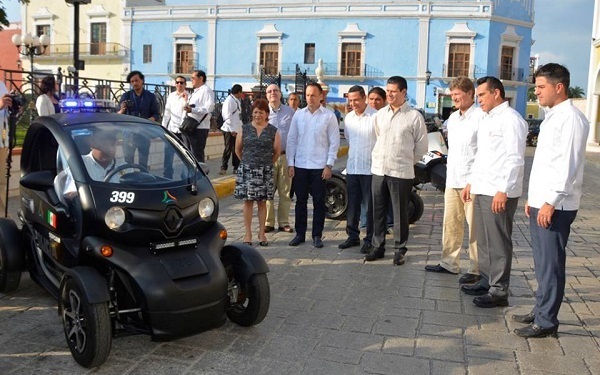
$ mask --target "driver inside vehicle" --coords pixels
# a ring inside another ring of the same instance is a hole
[[[117,144],[117,136],[115,132],[101,129],[94,129],[90,139],[90,146],[91,150],[88,154],[81,156],[88,173],[92,180],[99,181],[103,181],[114,170],[118,167],[125,164],[123,161],[116,158]],[[66,175],[63,192],[63,196],[70,198],[77,194],[75,182],[69,169],[65,169]],[[126,172],[123,170],[111,176],[110,180],[105,182],[119,183],[120,176]]]

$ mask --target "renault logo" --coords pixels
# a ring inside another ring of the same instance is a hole
[[[183,221],[183,217],[182,216],[178,210],[174,208],[169,208],[166,213],[164,218],[164,222],[166,227],[170,232],[173,232],[178,231]]]

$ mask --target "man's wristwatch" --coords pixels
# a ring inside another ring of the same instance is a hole
[[[331,170],[332,170],[333,166],[328,164],[328,165],[325,166]]]

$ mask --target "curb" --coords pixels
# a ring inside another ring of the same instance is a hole
[[[210,180],[216,193],[218,198],[221,199],[233,195],[234,190],[235,186],[235,176],[231,176],[227,177],[217,177]],[[339,159],[341,157],[347,156],[349,147],[346,145],[339,147],[337,155]]]

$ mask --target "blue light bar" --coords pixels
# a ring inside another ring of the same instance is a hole
[[[105,99],[65,99],[58,102],[62,112],[69,113],[73,113],[84,112],[88,113],[101,112],[114,112],[116,107],[115,103],[113,101]]]

